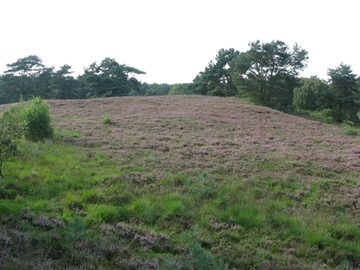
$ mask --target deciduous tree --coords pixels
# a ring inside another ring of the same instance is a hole
[[[190,94],[188,88],[188,84],[174,84],[170,90],[168,94],[169,95],[183,95]]]
[[[320,79],[317,76],[313,76],[309,78],[302,78],[300,81],[300,86],[295,88],[294,90],[293,105],[297,108],[303,110],[317,110],[320,106],[319,98],[323,92],[328,90],[329,86],[326,82]]]

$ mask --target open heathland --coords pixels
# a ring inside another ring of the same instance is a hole
[[[343,127],[283,113],[269,108],[253,105],[242,99],[199,96],[157,96],[153,97],[123,97],[82,100],[48,100],[55,133],[54,139],[36,143],[24,141],[20,146],[20,155],[3,164],[3,177],[0,181],[0,268],[5,269],[360,269],[360,140],[357,129],[350,130]],[[0,113],[9,106],[1,105]]]

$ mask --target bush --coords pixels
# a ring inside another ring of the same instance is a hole
[[[188,89],[188,85],[186,84],[175,84],[175,86],[174,84],[170,90],[169,89],[168,95],[183,95],[190,94],[189,90]]]
[[[334,124],[335,122],[333,117],[332,116],[332,110],[328,108],[327,109],[317,110],[311,111],[313,110],[304,110],[297,108],[296,111],[297,113],[307,115],[321,120],[325,123],[330,124]]]
[[[297,88],[296,88],[293,90],[294,94],[293,101],[293,105],[297,108],[304,110],[314,110],[316,109],[316,105],[315,101],[316,99],[314,91],[312,91],[312,89],[301,87]]]
[[[40,141],[44,139],[53,137],[53,128],[51,124],[51,121],[49,113],[49,105],[39,97],[31,99],[31,103],[25,106],[22,114],[25,124],[26,129],[25,130],[25,138],[31,141],[36,142]]]
[[[14,156],[18,153],[18,146],[21,142],[23,129],[22,121],[20,115],[20,110],[18,106],[12,105],[0,118],[0,178],[2,175],[2,171],[1,169],[4,162]]]
[[[113,122],[109,116],[108,115],[104,115],[106,116],[104,117],[102,123],[106,125],[112,125],[113,123]]]
[[[342,125],[343,131],[344,129],[344,134],[348,136],[358,136],[359,134],[358,129],[355,129],[357,128],[352,126],[349,124],[345,123]]]
[[[319,109],[321,93],[328,90],[329,86],[326,82],[320,79],[315,76],[310,77],[312,78],[303,78],[300,80],[301,86],[297,87],[293,90],[294,97],[293,95],[293,104],[297,109],[306,110],[315,110]]]

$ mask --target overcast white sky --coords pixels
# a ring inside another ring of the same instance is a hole
[[[309,53],[308,66],[301,75],[305,77],[316,75],[323,79],[327,79],[327,69],[336,67],[342,62],[351,66],[355,74],[360,75],[359,2],[355,0],[329,1],[313,0],[217,0],[126,0],[60,0],[0,0],[0,75],[7,69],[6,64],[12,63],[21,58],[34,54],[41,58],[45,66],[53,66],[57,69],[64,64],[71,65],[75,75],[82,74],[84,68],[107,57],[114,58],[117,62],[131,66],[146,72],[148,74],[137,76],[138,80],[150,83],[182,83],[189,82],[213,60],[220,49],[234,48],[240,51],[247,51],[249,41],[259,40],[264,43],[274,40],[281,40],[291,46],[296,42]]]

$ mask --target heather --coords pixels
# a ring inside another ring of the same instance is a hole
[[[360,139],[356,127],[332,125],[287,114],[266,107],[251,105],[245,99],[198,96],[158,96],[154,97],[120,97],[85,100],[48,100],[54,131],[54,139],[41,142],[24,142],[19,146],[21,155],[2,165],[4,177],[0,179],[0,267],[6,269],[203,269],[360,269],[360,255],[359,202],[360,192],[359,175]],[[1,105],[0,112],[7,106]]]

